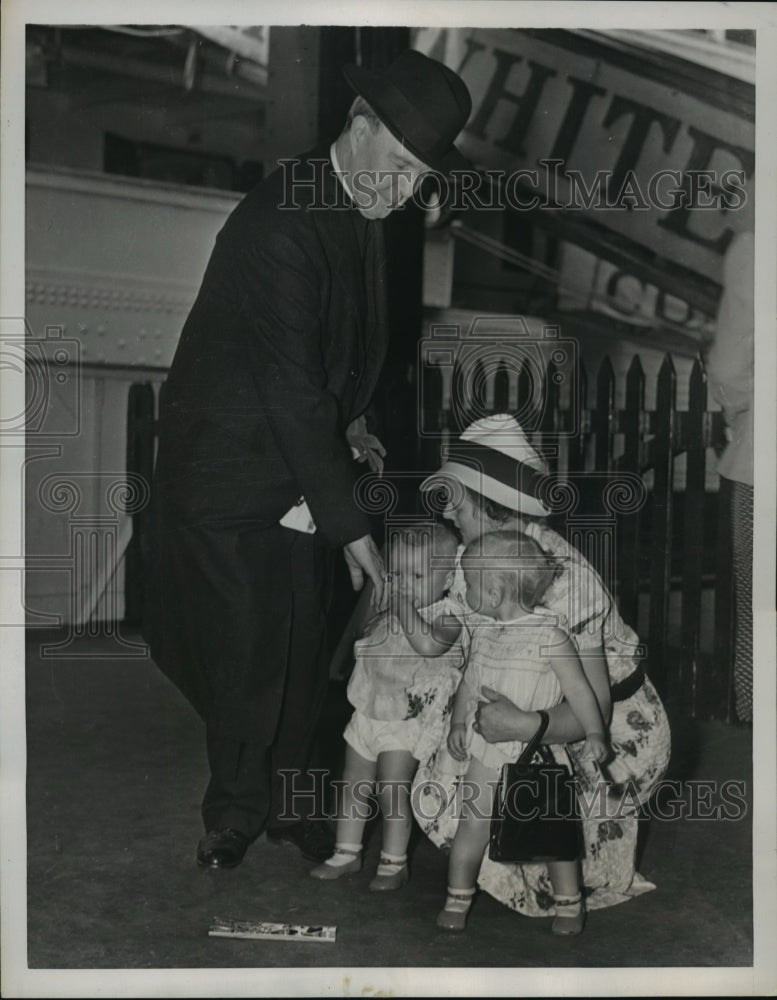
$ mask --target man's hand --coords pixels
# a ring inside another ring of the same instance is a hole
[[[529,740],[536,729],[536,715],[519,709],[515,704],[502,694],[484,685],[481,689],[481,698],[478,702],[475,719],[475,730],[489,743],[501,742],[511,740]]]
[[[352,422],[346,430],[346,438],[349,445],[356,453],[356,460],[362,462],[367,461],[372,471],[382,475],[386,450],[378,438],[367,431],[365,416],[362,415]]]
[[[381,554],[371,536],[367,535],[347,544],[344,548],[344,554],[354,590],[361,590],[364,584],[365,573],[373,585],[373,594],[372,603],[376,610],[385,610],[388,598],[388,589],[386,585],[384,564]]]

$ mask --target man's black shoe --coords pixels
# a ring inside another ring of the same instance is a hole
[[[291,844],[299,849],[306,860],[321,862],[327,860],[332,854],[334,850],[334,836],[329,826],[323,821],[304,820],[292,825],[288,825],[267,829],[267,837],[268,841],[277,845]]]
[[[214,868],[233,868],[240,864],[243,859],[249,843],[249,838],[241,832],[230,828],[211,830],[199,841],[197,852],[197,861],[199,865]]]

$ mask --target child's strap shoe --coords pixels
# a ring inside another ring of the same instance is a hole
[[[409,872],[405,856],[398,857],[381,853],[380,860],[375,877],[371,881],[368,887],[370,891],[387,891],[399,889],[409,881]]]
[[[475,892],[475,888],[467,889],[453,889],[449,888],[445,906],[438,914],[436,921],[438,927],[447,930],[464,931],[467,918]]]
[[[357,873],[362,869],[362,855],[361,848],[353,849],[337,846],[331,858],[311,870],[309,874],[314,878],[321,880],[336,880],[345,875]]]

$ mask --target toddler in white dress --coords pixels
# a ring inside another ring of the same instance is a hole
[[[346,754],[341,798],[338,808],[335,854],[309,873],[317,879],[331,880],[361,870],[363,829],[370,815],[371,795],[377,779],[377,794],[383,821],[383,841],[379,867],[369,887],[372,891],[398,889],[408,881],[407,846],[412,826],[410,787],[419,759],[425,759],[443,740],[464,657],[461,644],[460,606],[446,595],[453,579],[457,539],[447,525],[431,524],[405,528],[392,542],[389,558],[391,594],[389,608],[368,623],[364,636],[354,644],[355,664],[348,686],[348,697],[355,710],[344,732]]]
[[[448,750],[457,760],[469,759],[461,816],[451,849],[448,877],[448,895],[444,909],[438,914],[437,925],[450,930],[464,930],[483,856],[488,843],[493,797],[503,764],[517,759],[524,746],[518,741],[488,744],[472,726],[482,685],[500,692],[525,711],[548,710],[565,698],[587,733],[582,755],[601,762],[607,755],[604,721],[573,642],[547,610],[543,613],[542,598],[561,569],[532,538],[517,531],[498,531],[484,535],[465,549],[462,559],[468,605],[480,616],[474,626],[466,669],[456,695],[448,739]],[[548,863],[556,903],[555,934],[575,934],[582,930],[584,914],[580,891],[579,863],[575,861]]]

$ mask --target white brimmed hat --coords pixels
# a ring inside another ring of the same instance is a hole
[[[462,432],[461,437],[448,446],[444,462],[440,469],[421,484],[421,490],[435,489],[447,477],[451,477],[475,492],[519,513],[540,517],[547,516],[549,511],[540,498],[540,484],[548,470],[543,460],[529,443],[523,431],[513,416],[508,414],[497,414],[474,421]]]

